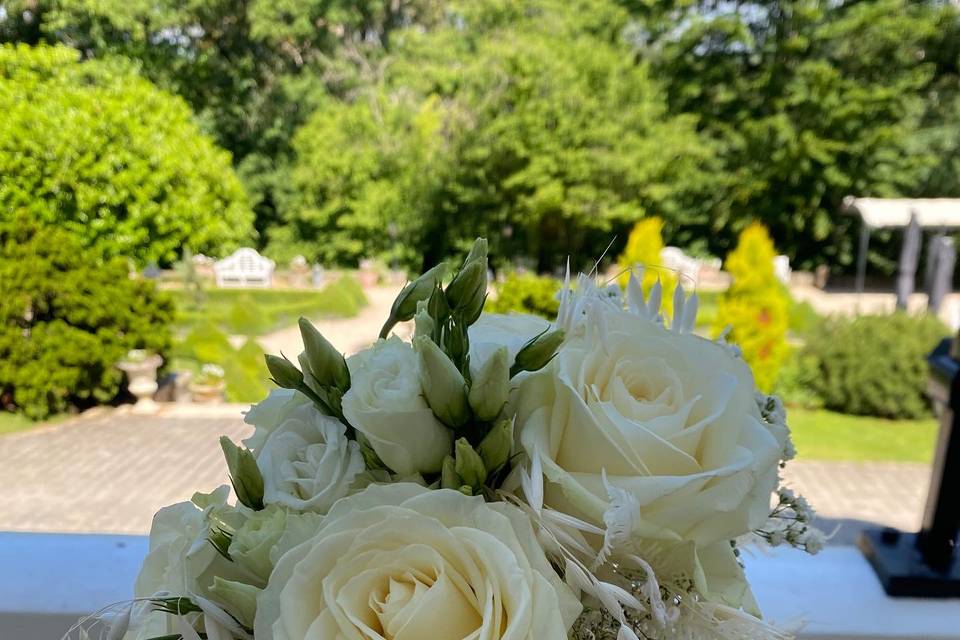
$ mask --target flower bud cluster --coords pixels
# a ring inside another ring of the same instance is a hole
[[[767,525],[755,533],[773,547],[786,544],[815,555],[823,548],[826,538],[822,532],[811,524],[816,514],[805,498],[788,488],[781,487],[778,491],[778,502],[771,513]]]

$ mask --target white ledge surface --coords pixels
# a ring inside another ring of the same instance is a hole
[[[960,600],[893,599],[886,596],[869,565],[855,547],[829,547],[814,558],[795,550],[778,550],[770,555],[757,553],[745,557],[749,579],[767,619],[783,629],[799,629],[799,637],[811,640],[960,640]],[[0,532],[0,640],[57,640],[80,617],[106,605],[131,599],[133,584],[148,547],[145,536],[6,533]]]
[[[758,551],[745,558],[748,577],[766,619],[782,628],[796,628],[800,624],[799,637],[814,640],[853,640],[869,638],[887,640],[960,640],[960,599],[931,599],[891,598],[885,594],[872,568],[857,548],[850,546],[826,547],[820,554],[812,557],[801,551],[786,549],[769,554]]]

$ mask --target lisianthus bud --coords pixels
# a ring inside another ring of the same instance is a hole
[[[465,264],[446,288],[446,296],[452,309],[459,310],[475,309],[478,300],[482,301],[486,293],[486,274],[487,266],[485,260],[477,260]]]
[[[265,359],[267,367],[271,375],[273,380],[279,387],[289,389],[298,389],[303,385],[304,381],[303,373],[287,359],[283,357],[272,355],[266,355]]]
[[[512,419],[498,421],[477,447],[477,451],[482,459],[487,472],[492,473],[499,469],[509,460],[513,443],[512,426]]]
[[[511,378],[522,371],[537,371],[549,363],[564,340],[564,331],[560,329],[545,331],[529,341],[521,348],[510,371]]]
[[[470,251],[464,261],[464,264],[477,261],[482,261],[486,263],[488,252],[488,243],[486,239],[481,237],[476,239]]]
[[[455,471],[464,484],[474,489],[481,488],[486,480],[487,474],[486,468],[481,457],[465,438],[459,438],[455,443]]]
[[[300,317],[299,325],[306,353],[306,362],[309,366],[309,372],[321,386],[333,386],[345,392],[350,387],[350,375],[343,354],[336,350],[306,318]],[[302,359],[301,363],[305,366],[304,375],[308,372]]]
[[[427,301],[427,311],[431,318],[437,323],[441,324],[446,320],[450,313],[450,309],[448,301],[441,286],[436,286]]]
[[[441,488],[448,489],[458,489],[463,483],[455,469],[455,461],[453,457],[448,455],[444,458],[441,476]]]
[[[264,488],[263,478],[253,455],[249,450],[240,448],[226,436],[221,436],[220,441],[221,447],[224,453],[230,478],[236,494],[240,502],[250,508],[258,511],[264,508],[263,502]]]
[[[465,380],[454,364],[433,341],[425,337],[420,337],[415,340],[414,345],[418,353],[420,367],[422,392],[435,416],[446,425],[454,428],[463,425],[470,417]]]
[[[214,599],[220,604],[244,627],[253,628],[257,605],[256,601],[261,589],[255,586],[231,580],[226,580],[219,576],[213,578],[213,584],[210,588],[210,592]]]
[[[482,421],[491,421],[497,417],[507,400],[509,392],[509,353],[506,347],[500,346],[484,363],[472,382],[469,393],[469,401],[476,417]]]
[[[417,311],[414,317],[415,329],[414,336],[419,336],[432,337],[436,324],[430,315],[428,309],[428,303],[425,301],[419,301],[417,305]]]
[[[417,303],[430,297],[434,289],[445,273],[446,266],[443,262],[432,268],[415,280],[407,284],[398,295],[392,306],[389,317],[381,330],[380,337],[385,339],[389,334],[390,330],[399,322],[403,322],[412,319],[417,311]]]

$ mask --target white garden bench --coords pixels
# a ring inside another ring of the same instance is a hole
[[[261,288],[268,288],[272,286],[272,278],[275,266],[275,262],[262,256],[255,250],[251,248],[241,248],[228,257],[215,263],[213,267],[217,286],[223,288],[231,287],[244,288],[254,287]]]

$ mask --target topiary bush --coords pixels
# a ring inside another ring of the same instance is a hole
[[[25,213],[33,220],[69,231],[107,256],[131,257],[141,265],[151,262],[171,264],[187,244],[194,250],[215,255],[227,252],[251,238],[253,215],[243,188],[231,165],[231,156],[200,131],[186,102],[141,78],[130,64],[118,59],[80,61],[80,53],[67,47],[0,45],[0,178],[0,222]]]
[[[732,329],[727,339],[741,348],[744,359],[751,365],[758,389],[768,392],[773,390],[782,367],[790,352],[786,340],[789,321],[790,297],[784,286],[776,277],[773,266],[773,260],[776,254],[773,243],[765,227],[757,222],[747,227],[740,235],[736,249],[727,256],[725,268],[734,279],[730,287],[721,297],[714,326],[717,335],[728,326]]]
[[[74,406],[83,407],[113,399],[120,389],[123,375],[115,366],[132,349],[147,349],[164,354],[170,345],[168,326],[173,316],[173,303],[150,282],[131,279],[126,261],[119,259],[104,261],[81,245],[76,236],[58,229],[38,228],[23,217],[7,227],[0,225],[0,394],[6,407],[38,420]]]
[[[507,276],[506,280],[497,287],[497,296],[489,299],[486,305],[486,311],[494,313],[508,313],[513,312],[524,313],[541,316],[552,320],[556,319],[559,306],[558,294],[560,290],[561,284],[556,278],[540,276],[530,273],[512,273]]]
[[[930,316],[913,317],[902,313],[884,316],[862,316],[853,320],[837,318],[827,321],[808,337],[805,352],[811,359],[816,372],[811,382],[826,408],[845,413],[896,419],[916,418],[928,415],[930,410],[925,391],[928,373],[925,357],[949,331],[939,320]]]

